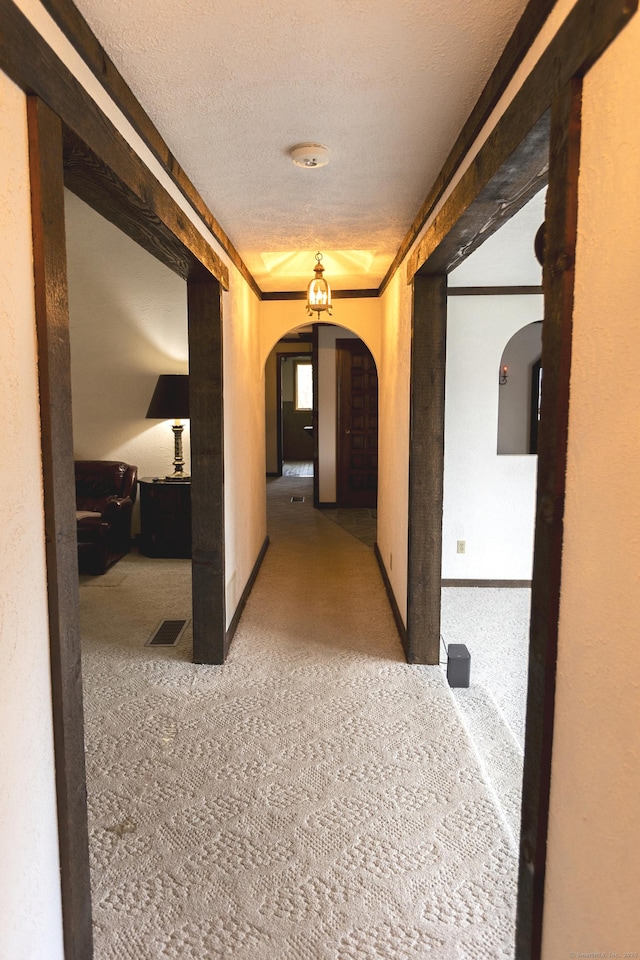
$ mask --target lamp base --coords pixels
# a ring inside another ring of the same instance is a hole
[[[165,482],[191,482],[191,477],[182,473],[176,473],[164,477]]]
[[[183,458],[182,435],[184,427],[178,420],[171,426],[174,434],[174,458],[173,462],[174,470],[173,474],[165,477],[165,481],[176,482],[190,482],[190,477],[184,474],[184,468],[185,462]]]

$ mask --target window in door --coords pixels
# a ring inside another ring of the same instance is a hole
[[[310,361],[305,361],[295,360],[295,411],[311,411],[313,407],[313,382],[312,365]]]

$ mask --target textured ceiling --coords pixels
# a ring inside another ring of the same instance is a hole
[[[82,13],[264,290],[299,289],[311,278],[316,249],[324,252],[327,277],[336,289],[374,287],[380,282],[491,72],[524,7],[525,0],[331,0],[313,4],[290,0],[135,0],[75,0]],[[311,170],[294,167],[287,153],[294,144],[308,141],[324,143],[332,151],[329,166]]]

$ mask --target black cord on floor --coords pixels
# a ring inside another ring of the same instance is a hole
[[[444,649],[446,657],[448,658],[448,648],[446,644],[442,635],[441,633],[440,638],[441,644]],[[445,661],[440,660],[440,665],[447,665],[449,659],[443,660]]]

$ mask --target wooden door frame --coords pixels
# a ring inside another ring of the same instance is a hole
[[[539,440],[534,557],[516,935],[516,960],[537,960],[541,957],[559,616],[572,333],[573,296],[580,142],[582,78],[635,12],[637,4],[614,0],[596,7],[579,0],[426,233],[410,261],[408,277],[413,283],[411,387],[409,549],[407,651],[413,662],[438,663],[439,652],[444,406],[440,401],[444,394],[446,327],[446,275],[523,205],[534,182],[526,173],[529,161],[539,162],[545,123],[549,129],[549,161],[546,209],[547,236],[543,272],[544,312],[542,361],[545,373]],[[434,478],[438,489],[429,499],[425,491]],[[430,536],[412,534],[416,527],[429,530]]]
[[[447,327],[447,275],[529,201],[547,182],[549,142],[549,114],[546,110],[533,124],[507,158],[502,158],[491,137],[450,199],[452,221],[445,219],[448,229],[437,218],[420,248],[430,254],[422,264],[413,257],[412,266],[420,268],[413,274],[411,353],[409,495],[408,562],[406,635],[403,639],[408,662],[436,665],[440,660],[442,533],[444,476],[446,341]],[[488,168],[494,171],[484,184],[479,177]]]
[[[73,456],[70,357],[64,206],[65,185],[187,281],[190,352],[190,384],[192,452],[193,594],[194,661],[204,663],[223,663],[228,647],[225,609],[221,286],[229,281],[226,268],[178,207],[34,31],[22,18],[21,26],[39,52],[55,67],[55,79],[32,72],[38,59],[22,33],[30,55],[0,65],[27,92],[27,105],[39,376],[54,741],[64,946],[66,960],[88,960],[92,955],[92,925],[87,816]],[[40,85],[61,110],[61,115],[32,90]],[[77,118],[76,111],[86,95],[87,102]],[[93,147],[78,134],[79,126]]]
[[[313,366],[313,353],[310,351],[299,353],[282,351],[276,353],[276,380],[277,402],[277,442],[278,476],[282,476],[283,462],[283,427],[282,404],[282,375],[281,364],[283,360],[290,359],[294,360],[299,359],[304,359]],[[315,399],[313,400],[314,406],[311,411],[313,424],[315,418]],[[314,382],[313,380],[314,399],[315,397],[315,370],[313,370]]]
[[[277,455],[277,475],[281,478],[283,469],[283,449],[282,434],[283,428],[282,405],[282,359],[286,354],[278,352],[276,355],[276,403]]]
[[[35,96],[27,98],[39,386],[45,531],[54,745],[64,945],[66,960],[81,960],[92,956],[92,928],[84,740],[74,466],[72,430],[71,384],[65,232],[62,127],[59,118]]]
[[[446,359],[447,281],[446,273],[429,276],[416,275],[413,282],[410,391],[410,405],[407,610],[406,631],[401,634],[408,663],[439,664],[440,658],[442,523],[444,471],[444,438],[445,430],[444,407]]]
[[[224,664],[233,634],[226,629],[226,583],[225,560],[223,349],[222,289],[219,281],[203,265],[191,271],[187,280],[191,467],[193,662],[203,664]]]
[[[320,470],[319,461],[319,432],[318,428],[319,422],[319,333],[320,323],[313,323],[312,328],[312,348],[311,352],[313,376],[313,414],[312,418],[313,430],[313,503],[315,509],[319,508],[319,474]]]
[[[356,338],[337,338],[335,344],[336,392],[336,507],[345,507],[345,477],[344,464],[347,459],[343,439],[342,424],[345,418],[345,407],[342,386],[345,357],[345,353],[350,351],[350,345],[361,343],[369,353],[376,372],[376,386],[379,400],[379,389],[377,365],[372,352],[369,347],[361,337]],[[378,476],[378,466],[375,472]]]

